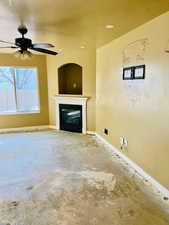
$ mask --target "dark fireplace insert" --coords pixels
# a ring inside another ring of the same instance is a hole
[[[60,130],[70,131],[73,132],[77,132],[82,133],[82,106],[80,105],[63,104],[59,104],[60,122]]]

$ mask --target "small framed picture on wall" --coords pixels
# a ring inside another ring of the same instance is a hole
[[[135,66],[134,73],[134,79],[145,79],[145,65],[138,65],[140,66]]]
[[[123,68],[123,80],[129,80],[133,79],[133,67],[125,67],[127,68]]]

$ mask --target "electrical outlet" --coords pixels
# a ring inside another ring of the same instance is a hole
[[[124,138],[123,146],[124,145],[126,148],[128,146],[128,142],[126,138]]]
[[[124,138],[122,137],[120,137],[120,145],[123,146],[124,144]]]
[[[103,132],[104,132],[104,134],[108,135],[108,129],[105,128]]]
[[[121,151],[124,147],[127,148],[128,144],[128,142],[126,138],[124,137],[120,137],[120,145]]]

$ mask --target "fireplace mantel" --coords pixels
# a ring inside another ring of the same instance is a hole
[[[86,134],[87,130],[87,124],[86,126],[87,120],[87,101],[89,98],[90,97],[79,95],[55,95],[54,97],[56,104],[56,127],[59,131],[60,129],[60,123],[59,108],[59,104],[81,105],[82,107],[82,133],[85,134]]]

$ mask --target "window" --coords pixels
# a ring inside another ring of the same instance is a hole
[[[35,68],[24,68],[4,67],[0,67],[0,113],[16,113],[37,112],[40,110],[39,103],[38,86],[37,69]]]

